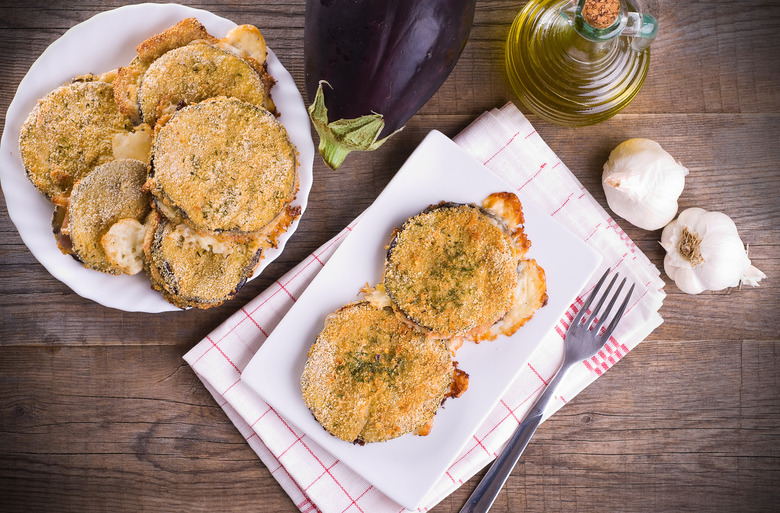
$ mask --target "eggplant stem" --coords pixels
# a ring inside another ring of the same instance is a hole
[[[352,150],[333,141],[328,141],[325,137],[321,136],[318,148],[320,154],[327,165],[332,169],[337,169],[343,162]]]
[[[325,104],[321,81],[313,101],[308,110],[312,122],[320,138],[318,149],[325,163],[332,169],[337,169],[343,162],[349,153],[353,151],[372,151],[382,145],[393,133],[380,140],[377,140],[385,125],[382,114],[373,113],[353,119],[341,119],[328,123],[327,110]]]

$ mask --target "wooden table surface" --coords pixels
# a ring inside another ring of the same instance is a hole
[[[667,298],[661,310],[665,322],[630,354],[541,426],[491,511],[771,511],[780,506],[780,204],[780,129],[780,3],[750,1],[656,1],[662,31],[653,45],[650,73],[640,94],[623,113],[596,127],[564,129],[529,116],[540,134],[601,204],[607,206],[600,182],[602,164],[615,144],[632,137],[653,138],[691,170],[679,204],[724,212],[733,218],[756,266],[769,275],[759,288],[732,289],[693,296],[681,293],[665,274]],[[297,509],[181,357],[215,327],[339,231],[370,204],[429,130],[437,129],[453,137],[483,111],[515,100],[503,70],[504,40],[522,2],[479,0],[472,35],[455,70],[439,91],[397,136],[376,152],[351,155],[339,171],[331,171],[316,157],[309,207],[283,255],[227,305],[209,310],[151,314],[119,312],[82,298],[52,276],[32,257],[0,201],[0,511],[225,511],[290,512]],[[95,0],[7,2],[0,3],[0,123],[24,75],[38,55],[69,28],[121,2]],[[190,2],[239,23],[256,24],[303,92],[304,0]],[[619,219],[621,226],[660,269],[663,259],[659,233],[640,230]],[[478,481],[475,477],[433,509],[437,512],[458,511]]]

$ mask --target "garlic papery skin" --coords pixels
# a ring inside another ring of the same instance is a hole
[[[735,287],[742,284],[756,286],[766,275],[752,265],[733,220],[725,214],[718,212],[710,212],[696,207],[683,210],[677,219],[669,223],[664,229],[661,236],[661,244],[667,252],[664,261],[664,270],[682,291],[689,294],[698,294],[706,290],[715,291],[730,287]]]
[[[677,161],[656,142],[649,139],[635,138],[624,141],[613,150],[603,168],[602,183],[609,206],[614,212],[635,226],[648,230],[656,230],[662,228],[672,220],[678,211],[678,200],[684,188],[685,178],[689,171]]]

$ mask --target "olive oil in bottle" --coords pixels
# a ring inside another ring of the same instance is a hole
[[[657,23],[652,17],[627,10],[631,7],[622,0],[530,0],[517,16],[510,30],[506,45],[506,68],[512,88],[526,107],[547,120],[566,126],[581,126],[594,124],[606,120],[621,110],[634,98],[641,88],[649,68],[650,54],[649,44],[657,33]]]

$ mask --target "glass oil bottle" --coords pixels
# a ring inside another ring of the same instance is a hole
[[[525,106],[547,120],[566,126],[582,126],[594,124],[608,119],[624,108],[639,92],[647,74],[650,61],[650,43],[656,36],[658,29],[657,21],[651,16],[637,12],[624,0],[530,0],[517,16],[510,30],[506,46],[506,64],[508,76],[513,89]]]

